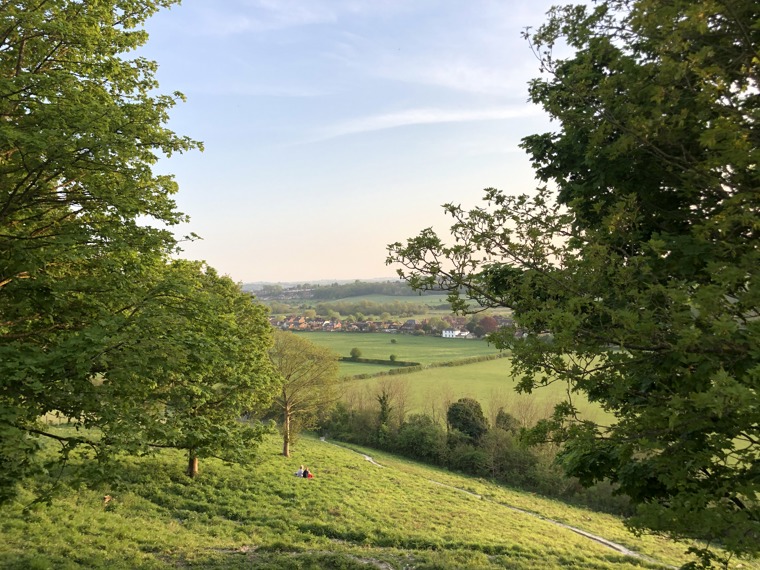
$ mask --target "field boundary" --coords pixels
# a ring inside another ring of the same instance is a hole
[[[366,379],[392,375],[409,374],[423,370],[434,368],[462,366],[482,362],[496,360],[509,356],[509,352],[502,352],[495,354],[474,356],[448,361],[434,362],[426,364],[407,362],[397,368],[393,368],[389,370],[370,373],[362,373],[344,377],[351,380]],[[354,359],[342,357],[338,360],[349,362],[362,362],[378,364],[386,364],[398,366],[399,362],[377,360],[373,359]]]

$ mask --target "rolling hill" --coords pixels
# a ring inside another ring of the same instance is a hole
[[[19,502],[0,509],[0,566],[13,569],[73,568],[245,568],[442,569],[446,568],[587,569],[667,568],[685,563],[684,546],[649,536],[637,537],[627,532],[619,519],[422,465],[375,452],[352,450],[310,437],[300,438],[290,459],[278,455],[279,443],[274,435],[265,442],[254,464],[246,467],[225,464],[216,460],[202,460],[199,478],[191,480],[182,475],[184,459],[179,453],[163,452],[153,457],[125,459],[118,481],[95,488],[69,488],[49,506],[30,506],[33,489],[25,490]],[[297,478],[292,474],[302,463],[311,468],[317,476],[312,480]],[[760,568],[743,561],[741,568]]]

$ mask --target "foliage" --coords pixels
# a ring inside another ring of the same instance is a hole
[[[45,431],[36,418],[55,410],[88,426],[100,418],[100,401],[95,384],[102,356],[114,347],[112,339],[144,301],[145,290],[139,287],[176,247],[175,239],[165,227],[185,220],[171,197],[177,188],[171,176],[153,174],[152,167],[160,156],[190,150],[200,145],[165,128],[169,111],[182,94],[158,95],[154,62],[125,55],[145,43],[147,35],[139,26],[158,9],[174,4],[173,0],[105,0],[101,2],[40,1],[3,2],[0,18],[0,215],[0,448],[3,464],[15,466],[0,473],[0,500],[9,497],[14,482],[35,468],[36,436]],[[61,441],[64,454],[85,438],[72,437]]]
[[[266,430],[260,424],[239,421],[244,414],[261,413],[269,404],[279,384],[268,358],[267,349],[272,343],[266,309],[255,302],[228,277],[221,277],[213,270],[197,262],[175,261],[158,274],[158,281],[149,284],[152,298],[126,322],[113,342],[115,346],[102,357],[103,375],[98,390],[100,403],[99,417],[92,422],[102,430],[101,444],[143,453],[151,447],[170,447],[186,450],[190,456],[188,475],[194,476],[198,457],[218,457],[230,461],[248,460]]]
[[[271,361],[281,376],[282,382],[275,405],[282,418],[283,456],[290,456],[290,446],[301,429],[314,427],[320,413],[337,400],[337,378],[338,366],[337,355],[328,349],[317,345],[291,332],[274,331],[274,345],[270,351]]]
[[[559,380],[568,383],[568,399],[543,426],[543,436],[566,442],[561,457],[566,470],[588,484],[609,478],[640,507],[630,524],[674,537],[697,537],[725,545],[730,553],[753,555],[760,552],[760,518],[758,514],[760,443],[757,438],[760,329],[758,283],[760,252],[758,245],[758,80],[759,10],[757,2],[618,0],[552,10],[547,23],[529,36],[547,76],[531,83],[530,94],[558,123],[560,131],[526,137],[523,143],[543,184],[533,196],[514,196],[492,189],[486,191],[487,207],[466,211],[452,203],[445,208],[455,218],[450,246],[429,229],[404,243],[390,245],[389,261],[403,264],[399,273],[417,289],[447,289],[456,310],[467,310],[469,301],[485,307],[510,307],[519,330],[495,332],[490,338],[500,346],[511,348],[524,392]],[[580,392],[617,417],[613,425],[600,425],[578,416],[572,397]],[[551,47],[563,41],[576,51],[566,59],[554,59]]]
[[[362,355],[362,350],[357,347],[355,347],[351,349],[350,354],[351,359],[355,360],[361,357]]]
[[[446,443],[446,433],[443,427],[426,414],[413,414],[404,422],[399,431],[395,449],[405,456],[436,465],[446,465],[447,450]]]
[[[482,408],[479,402],[471,398],[461,398],[449,406],[446,417],[449,428],[458,431],[463,434],[473,442],[477,442],[488,430],[488,423],[483,413]]]

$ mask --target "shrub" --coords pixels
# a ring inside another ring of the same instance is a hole
[[[396,444],[397,450],[405,456],[440,465],[445,464],[447,452],[445,430],[429,416],[422,414],[413,414],[403,423],[399,431]]]
[[[488,455],[484,450],[480,449],[469,443],[459,443],[449,451],[449,467],[454,470],[477,476],[486,477],[489,475],[489,460]]]
[[[474,443],[488,431],[488,423],[483,413],[482,408],[479,402],[471,398],[462,398],[450,405],[447,412],[447,422],[450,427],[461,432],[470,438]]]

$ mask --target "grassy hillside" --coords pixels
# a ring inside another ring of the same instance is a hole
[[[71,490],[48,507],[36,507],[24,513],[32,494],[25,492],[22,502],[0,509],[0,563],[3,568],[252,568],[438,568],[589,569],[659,568],[683,562],[684,547],[650,537],[637,538],[626,532],[619,520],[404,461],[380,454],[372,455],[383,467],[372,464],[358,453],[310,438],[300,439],[290,460],[278,455],[279,443],[274,436],[266,442],[256,463],[248,468],[227,465],[215,460],[202,460],[200,477],[192,482],[182,474],[183,456],[175,453],[125,461],[121,482],[94,489]],[[517,507],[609,538],[658,562],[628,556],[576,532],[511,507]],[[302,462],[317,474],[314,480],[297,479],[292,474]],[[105,504],[104,495],[113,497]]]

